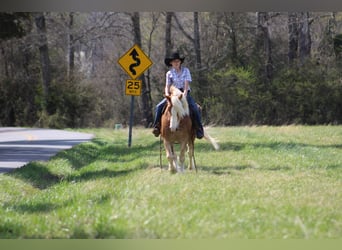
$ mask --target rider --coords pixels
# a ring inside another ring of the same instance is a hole
[[[204,135],[203,128],[201,121],[201,115],[198,107],[194,100],[190,94],[191,90],[189,85],[192,80],[190,72],[187,67],[181,66],[185,58],[180,56],[178,52],[174,52],[171,57],[167,57],[164,61],[167,66],[171,66],[171,68],[166,74],[165,96],[170,95],[170,86],[173,85],[182,91],[188,102],[190,110],[192,111],[195,122],[196,133],[196,137],[199,139],[203,138]],[[160,133],[160,122],[162,114],[163,109],[167,102],[166,97],[156,106],[155,119],[153,125],[153,133],[157,138]]]

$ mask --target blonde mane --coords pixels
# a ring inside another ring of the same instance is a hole
[[[189,108],[188,103],[182,92],[177,88],[173,86],[170,87],[171,97],[172,108],[171,111],[171,116],[170,127],[171,131],[175,131],[178,128],[180,120],[184,117],[189,115]]]

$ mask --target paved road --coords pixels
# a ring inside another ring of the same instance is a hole
[[[3,173],[8,172],[14,169],[22,166],[32,161],[39,160],[47,160],[58,152],[62,150],[70,148],[78,144],[91,140],[94,136],[90,134],[51,129],[18,128],[12,127],[0,127],[0,174]]]

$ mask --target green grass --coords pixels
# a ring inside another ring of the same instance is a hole
[[[93,129],[80,131],[93,133],[97,136],[93,141],[76,146],[72,149],[61,152],[48,162],[33,162],[10,173],[0,175],[0,238],[201,238],[298,239],[342,238],[342,126],[291,126],[273,127],[263,126],[261,127],[213,127],[208,130],[211,135],[219,140],[220,150],[216,151],[205,140],[195,140],[195,151],[198,173],[171,174],[166,170],[167,164],[164,151],[162,156],[163,170],[159,168],[159,139],[154,137],[149,129],[134,128],[132,146],[127,148],[128,130]]]

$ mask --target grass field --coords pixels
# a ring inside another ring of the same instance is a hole
[[[246,239],[309,239],[342,238],[342,126],[288,126],[274,127],[262,126],[260,127],[214,127],[208,129],[209,134],[219,140],[220,150],[216,151],[205,140],[196,140],[195,151],[198,172],[187,172],[183,174],[171,174],[166,170],[167,162],[164,151],[162,155],[163,169],[159,168],[159,139],[154,137],[150,130],[139,128],[133,130],[132,148],[127,147],[128,130],[93,129],[80,131],[93,133],[97,136],[93,141],[76,146],[72,149],[61,152],[48,162],[33,162],[10,173],[0,175],[0,238],[174,238],[199,239],[225,238]]]

